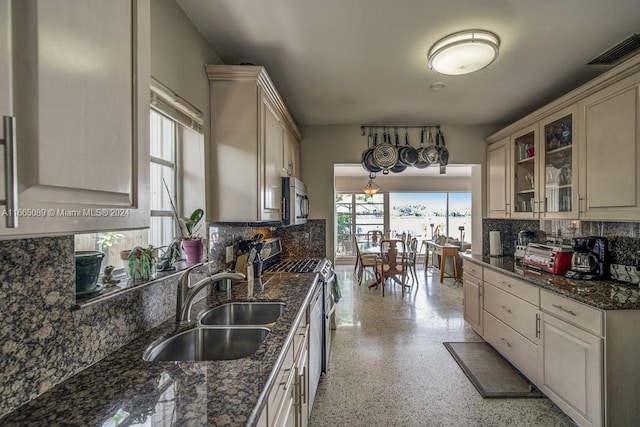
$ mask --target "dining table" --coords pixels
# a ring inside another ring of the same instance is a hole
[[[360,242],[358,243],[360,250],[362,254],[371,255],[383,256],[388,257],[389,253],[396,254],[398,253],[398,250],[394,241],[391,241],[391,244],[387,251],[383,254],[379,242]],[[380,285],[382,278],[377,266],[376,267],[376,274],[375,272],[376,280],[367,286],[371,288],[377,287]],[[410,249],[405,249],[405,258],[408,259],[414,251]],[[398,277],[391,277],[400,284],[402,283],[396,278]],[[396,256],[398,255],[391,255]]]

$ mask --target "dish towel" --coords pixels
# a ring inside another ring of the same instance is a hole
[[[334,274],[334,279],[332,283],[332,290],[334,301],[337,303],[341,297],[341,292],[340,287],[338,282],[338,278],[336,274]]]

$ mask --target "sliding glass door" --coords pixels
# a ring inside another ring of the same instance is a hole
[[[336,193],[336,222],[337,226],[336,231],[336,257],[350,257],[356,255],[353,245],[355,235],[358,240],[365,240],[368,231],[373,230],[377,230],[384,233],[385,228],[384,219],[385,208],[384,195],[380,193],[372,196],[368,196],[361,193]]]

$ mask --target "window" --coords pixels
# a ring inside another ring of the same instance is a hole
[[[387,194],[379,193],[373,196],[367,196],[361,193],[335,193],[336,223],[336,258],[348,258],[354,256],[353,239],[354,234],[360,240],[366,239],[367,231],[378,230],[389,236],[400,236],[404,231],[420,239],[431,239],[435,233],[458,239],[464,234],[463,241],[470,242],[471,236],[471,192],[392,192]]]
[[[177,200],[171,200],[169,195],[176,198],[177,180],[176,162],[177,128],[180,125],[168,117],[152,109],[150,120],[150,188],[151,226],[149,230],[149,244],[158,247],[169,245],[176,235],[175,219],[173,217],[172,205],[177,205]]]

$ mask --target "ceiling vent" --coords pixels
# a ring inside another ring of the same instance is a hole
[[[633,34],[623,41],[592,60],[587,64],[591,65],[613,65],[640,49],[640,34]]]

